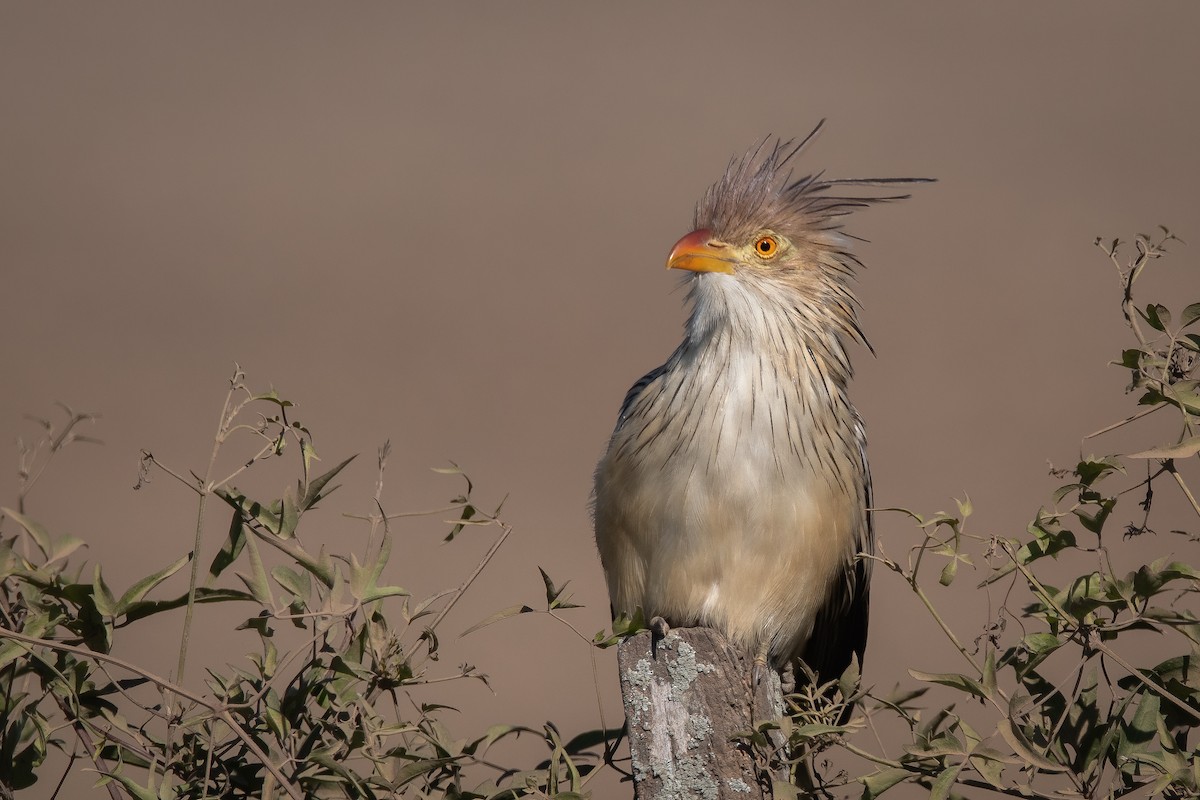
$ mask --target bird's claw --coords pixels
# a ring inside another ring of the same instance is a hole
[[[657,656],[659,643],[663,641],[670,632],[670,626],[664,618],[656,615],[649,621],[649,627],[652,636],[651,641],[651,654],[657,660]]]
[[[767,644],[763,644],[759,649],[754,658],[752,669],[752,681],[754,686],[760,685],[768,667],[768,658],[769,648]]]

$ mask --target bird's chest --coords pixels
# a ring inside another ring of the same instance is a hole
[[[745,491],[757,491],[773,484],[796,487],[814,475],[807,452],[823,435],[817,422],[826,414],[824,399],[793,371],[771,364],[769,358],[750,354],[726,361],[719,370],[714,367],[699,368],[677,376],[669,376],[663,392],[679,400],[647,411],[666,415],[663,433],[668,441],[674,440],[678,449],[669,456],[693,467],[689,471],[697,482],[723,485],[733,492],[743,485]],[[669,470],[673,464],[659,464]]]
[[[827,399],[783,371],[755,369],[755,363],[728,369],[718,376],[694,370],[683,376],[670,376],[622,425],[616,456],[603,465],[606,494],[597,496],[597,524],[614,533],[612,547],[629,547],[629,560],[610,557],[609,561],[636,565],[629,581],[616,577],[614,603],[621,608],[643,607],[675,618],[713,622],[751,638],[773,619],[800,619],[806,626],[815,612],[815,603],[802,598],[820,598],[852,554],[858,502],[852,477],[853,459],[845,444],[850,440],[836,423],[836,398]],[[810,586],[811,593],[797,596],[796,585]]]
[[[837,399],[792,370],[776,367],[765,358],[752,354],[724,361],[719,369],[704,366],[664,376],[662,384],[623,425],[621,448],[632,458],[622,458],[621,480],[635,501],[626,506],[643,514],[636,526],[658,553],[713,543],[715,536],[736,537],[746,546],[768,535],[800,535],[815,506],[838,492],[847,458],[846,441],[837,422]]]

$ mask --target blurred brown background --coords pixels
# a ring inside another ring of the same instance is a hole
[[[56,399],[104,416],[89,432],[107,444],[70,451],[31,493],[29,512],[55,530],[83,536],[117,588],[190,548],[194,501],[165,477],[132,492],[141,447],[181,469],[203,469],[224,388],[236,360],[256,385],[296,400],[326,465],[362,452],[324,512],[306,519],[308,539],[352,543],[366,538],[340,511],[369,511],[377,446],[393,442],[384,506],[393,511],[437,506],[459,487],[427,469],[454,460],[469,472],[485,505],[505,495],[515,537],[447,624],[446,670],[467,659],[489,672],[496,694],[464,684],[447,699],[474,710],[464,721],[558,722],[567,733],[598,724],[587,648],[557,624],[526,616],[455,642],[451,636],[498,607],[540,600],[539,564],[588,606],[573,618],[587,636],[607,625],[607,603],[586,512],[592,472],[627,386],[666,357],[680,337],[682,295],[663,267],[667,248],[689,228],[692,205],[728,161],[765,135],[803,136],[823,117],[829,125],[799,166],[837,176],[932,176],[911,201],[855,216],[848,229],[862,237],[864,326],[879,356],[858,352],[854,396],[868,424],[878,504],[932,511],[969,492],[978,511],[976,529],[1016,536],[1053,486],[1044,463],[1073,463],[1083,435],[1129,413],[1121,372],[1105,365],[1125,344],[1112,268],[1091,241],[1169,226],[1184,238],[1200,238],[1197,147],[1200,7],[1192,4],[938,4],[395,4],[6,4],[0,8],[0,441],[37,433],[23,413],[52,416]],[[903,678],[905,665],[934,670],[946,653],[897,582],[879,577],[866,679],[884,685]],[[442,525],[406,525],[388,577],[422,595],[461,579],[487,542],[439,545]],[[1157,299],[1196,301],[1194,246],[1166,262]],[[120,653],[168,672],[178,652],[174,618],[158,639],[124,643]],[[212,628],[202,657],[218,664],[256,646]],[[891,514],[879,519],[882,545],[897,555],[915,541],[912,526]],[[597,658],[608,723],[620,720],[612,651]],[[220,509],[210,516],[205,564],[228,522]],[[0,495],[10,505],[17,487],[9,468]]]

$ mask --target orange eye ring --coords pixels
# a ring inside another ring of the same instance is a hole
[[[754,251],[761,259],[771,259],[775,257],[779,250],[779,242],[774,236],[768,235],[762,235],[754,242]]]

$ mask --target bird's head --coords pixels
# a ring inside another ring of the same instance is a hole
[[[743,288],[755,287],[794,308],[821,316],[826,327],[865,343],[855,319],[856,302],[850,284],[860,260],[849,250],[854,237],[841,231],[841,218],[859,208],[910,196],[871,194],[870,188],[927,181],[922,179],[825,179],[821,172],[793,180],[790,162],[816,137],[824,121],[801,141],[764,141],[745,155],[731,160],[723,176],[710,187],[695,209],[694,230],[678,240],[668,256],[667,267],[692,272],[696,281],[693,289],[730,279]],[[847,191],[847,186],[869,190],[865,192]]]

